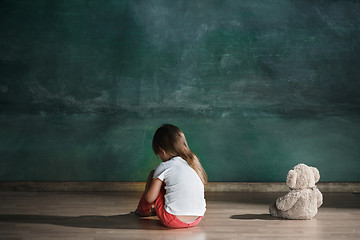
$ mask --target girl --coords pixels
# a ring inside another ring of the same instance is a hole
[[[144,193],[141,198],[137,208],[136,213],[141,216],[150,216],[153,210],[159,218],[162,224],[171,228],[182,228],[196,226],[202,219],[206,209],[206,205],[204,197],[204,186],[207,182],[207,176],[197,157],[189,148],[184,134],[178,127],[169,124],[165,124],[156,131],[153,138],[152,147],[156,156],[160,157],[162,161],[156,169],[150,172],[146,185]],[[153,203],[155,207],[152,209]]]

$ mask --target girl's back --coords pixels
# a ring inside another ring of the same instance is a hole
[[[158,178],[164,182],[166,191],[165,198],[165,207],[166,211],[174,215],[181,216],[203,216],[206,209],[206,205],[204,197],[204,186],[200,178],[193,168],[191,168],[185,160],[180,157],[175,157],[165,162],[160,163],[154,174],[154,178]]]

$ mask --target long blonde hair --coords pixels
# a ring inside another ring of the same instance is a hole
[[[160,148],[164,150],[168,154],[174,157],[179,156],[185,160],[195,171],[199,176],[204,185],[206,185],[208,180],[207,175],[200,162],[196,155],[191,151],[186,140],[184,133],[177,127],[173,125],[169,124],[165,124],[158,128],[154,135],[152,145],[153,150],[156,156],[160,153]]]

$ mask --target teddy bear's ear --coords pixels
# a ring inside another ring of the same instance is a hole
[[[320,175],[318,169],[314,167],[310,167],[313,172],[315,180],[315,184],[316,183],[319,181],[320,177]]]
[[[295,170],[290,170],[288,173],[286,182],[289,187],[293,189],[294,187],[295,189],[296,183],[297,174]]]

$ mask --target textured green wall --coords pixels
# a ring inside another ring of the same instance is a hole
[[[23,0],[2,0],[0,7],[0,181],[145,181],[148,172],[160,162],[151,151],[152,134],[163,123],[171,123],[179,126],[185,133],[191,148],[199,156],[211,181],[284,181],[288,170],[299,162],[318,167],[323,181],[360,181],[360,67],[360,3],[356,1],[291,1],[287,0],[267,1],[193,1],[147,1]]]

